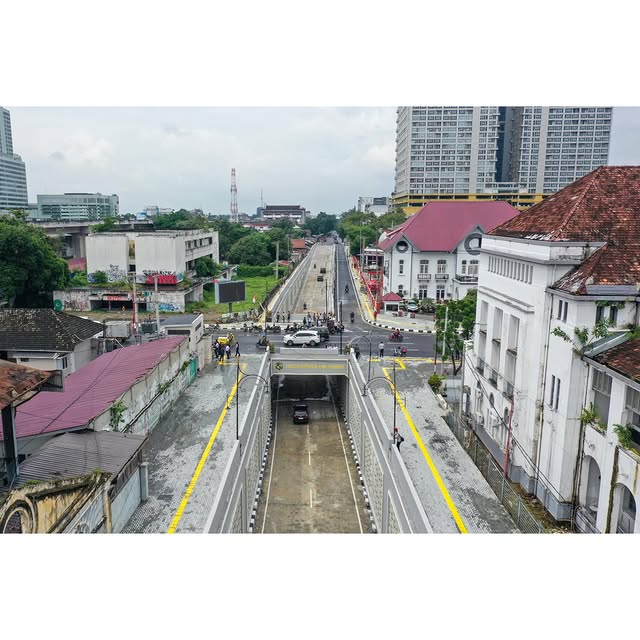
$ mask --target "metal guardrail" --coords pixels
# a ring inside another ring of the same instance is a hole
[[[455,436],[471,458],[503,505],[511,516],[519,530],[525,533],[544,533],[544,527],[529,510],[525,503],[512,486],[510,481],[506,478],[503,471],[498,465],[491,454],[470,427],[460,422],[458,416],[455,412],[451,412],[444,418]]]

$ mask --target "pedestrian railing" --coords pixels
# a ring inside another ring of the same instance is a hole
[[[526,505],[493,457],[469,425],[460,421],[456,413],[450,412],[445,418],[449,427],[487,481],[489,485],[513,519],[519,530],[525,533],[544,533],[544,527],[541,523],[530,511]]]

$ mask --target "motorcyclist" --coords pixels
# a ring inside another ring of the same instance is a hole
[[[407,355],[407,347],[403,345],[400,349],[401,355],[403,357]]]
[[[349,284],[345,285],[345,293],[348,293],[349,292],[349,288],[348,285]]]
[[[355,316],[355,312],[352,311],[350,314],[350,317],[351,323],[354,323]]]

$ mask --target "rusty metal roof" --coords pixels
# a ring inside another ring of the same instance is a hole
[[[592,357],[594,360],[618,372],[636,382],[640,382],[640,338],[635,338],[613,347]]]
[[[20,465],[19,484],[23,485],[28,481],[38,480],[43,481],[70,479],[89,474],[97,470],[117,475],[140,449],[146,439],[145,435],[128,434],[110,431],[80,431],[82,432],[65,433],[49,440],[34,454]]]
[[[12,404],[16,405],[29,399],[38,388],[40,386],[49,379],[53,372],[44,371],[27,366],[13,363],[4,360],[0,360],[0,409]]]
[[[87,425],[106,410],[124,393],[138,381],[142,379],[182,343],[187,339],[183,336],[175,336],[114,350],[97,358],[80,370],[66,377],[63,392],[42,392],[32,400],[19,408],[16,413],[16,434],[18,438],[81,428]]]

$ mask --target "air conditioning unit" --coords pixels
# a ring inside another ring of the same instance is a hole
[[[483,415],[478,413],[475,416],[476,421],[479,425],[484,426],[484,417]]]

